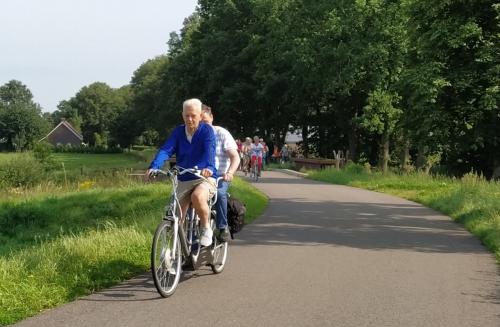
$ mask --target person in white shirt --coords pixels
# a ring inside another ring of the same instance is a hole
[[[259,177],[261,175],[262,163],[264,148],[262,144],[261,145],[260,140],[258,136],[254,136],[253,140],[255,141],[251,144],[250,152],[251,162],[251,166],[252,168],[254,164],[257,160],[258,166],[258,173]]]
[[[229,131],[219,126],[213,126],[213,114],[210,106],[202,105],[202,121],[212,126],[216,137],[216,143],[215,166],[219,176],[224,177],[219,183],[217,190],[217,203],[215,204],[217,223],[217,227],[220,232],[220,238],[223,242],[227,242],[229,240],[230,234],[228,227],[227,214],[227,191],[229,187],[229,184],[233,179],[234,174],[237,170],[240,164],[240,157],[238,153],[238,148],[236,143]]]

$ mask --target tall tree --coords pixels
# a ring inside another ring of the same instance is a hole
[[[388,172],[388,163],[390,159],[390,139],[397,126],[402,110],[396,107],[400,98],[399,96],[390,93],[384,90],[377,89],[370,93],[368,100],[368,104],[364,107],[363,115],[360,117],[361,125],[368,130],[380,136],[379,145],[380,150],[379,155],[379,165],[383,172]]]
[[[106,145],[113,140],[110,139],[110,131],[115,121],[128,106],[127,99],[118,91],[101,82],[96,82],[82,88],[75,96],[68,101],[71,107],[76,109],[79,115],[82,119],[82,123],[81,127],[84,141],[92,145]]]
[[[38,104],[33,101],[33,96],[30,90],[18,80],[12,80],[0,87],[0,145],[9,150],[16,150],[21,151],[30,147],[41,138],[42,138],[49,128],[49,123],[42,117],[41,108]]]
[[[149,60],[142,64],[134,73],[131,80],[131,106],[123,115],[122,119],[135,121],[129,130],[132,138],[138,136],[143,132],[150,129],[154,129],[159,131],[163,131],[165,125],[172,124],[174,126],[170,119],[165,119],[164,112],[169,110],[164,100],[163,96],[167,91],[170,95],[170,89],[163,89],[162,84],[162,79],[168,68],[169,63],[169,59],[165,54]]]

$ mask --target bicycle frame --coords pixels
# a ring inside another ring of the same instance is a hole
[[[253,161],[251,165],[251,169],[250,171],[251,177],[254,181],[258,181],[259,161],[259,157],[255,157],[255,160],[251,160]]]

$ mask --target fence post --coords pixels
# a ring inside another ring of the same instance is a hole
[[[333,150],[333,152],[335,159],[335,165],[337,170],[340,170],[340,166],[341,152],[342,152],[341,150],[337,151]]]

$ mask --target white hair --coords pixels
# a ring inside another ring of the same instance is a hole
[[[194,108],[201,112],[202,108],[202,103],[199,99],[195,98],[190,99],[186,100],[183,103],[183,112],[186,108],[190,107]]]

